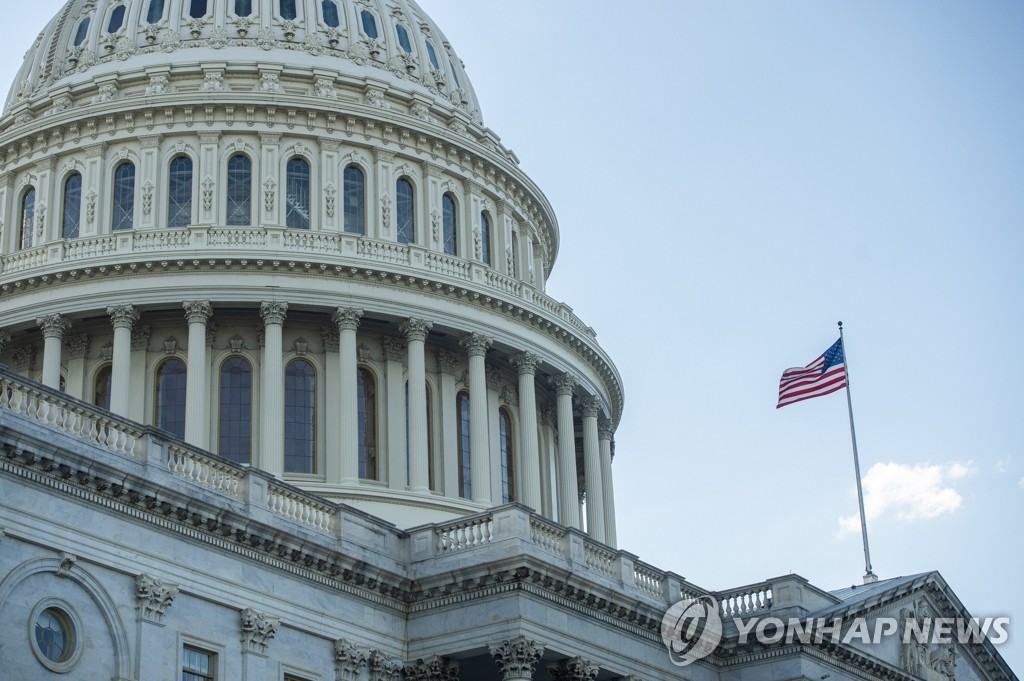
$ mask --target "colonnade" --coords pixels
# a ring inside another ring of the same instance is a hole
[[[614,547],[616,539],[611,462],[612,424],[601,417],[600,399],[592,395],[577,396],[580,380],[567,372],[550,379],[557,397],[556,434],[556,499],[552,499],[548,515],[569,527],[584,528],[578,482],[575,413],[581,414],[586,531],[594,538]],[[389,369],[396,362],[395,372],[387,371],[387,409],[405,411],[408,427],[408,462],[389,451],[389,469],[412,494],[431,494],[426,363],[426,343],[433,324],[429,321],[410,317],[397,325],[404,337],[408,388],[407,405],[397,402],[405,387],[392,379],[392,372],[402,380],[399,348],[386,348]],[[337,413],[329,414],[328,453],[325,469],[326,482],[342,485],[359,485],[358,330],[364,310],[339,307],[331,315],[338,332],[337,358],[326,381],[337,381]],[[283,331],[288,312],[288,303],[268,300],[260,305],[259,314],[264,326],[258,422],[261,448],[253,463],[277,477],[284,477],[284,418],[285,396]],[[488,506],[502,502],[492,498],[492,456],[493,405],[488,402],[487,354],[494,340],[481,332],[465,333],[459,342],[468,357],[469,429],[471,501]],[[519,404],[515,454],[516,501],[543,513],[546,484],[537,419],[537,371],[542,358],[525,350],[508,357],[517,372]],[[194,446],[210,450],[210,368],[207,359],[207,330],[214,309],[208,300],[193,300],[182,303],[188,327],[188,351],[184,439]],[[128,416],[132,381],[132,329],[141,317],[133,305],[117,305],[106,308],[114,331],[111,364],[110,410],[119,415]],[[36,320],[44,337],[42,383],[54,388],[60,388],[62,342],[72,324],[66,317],[55,313]],[[455,382],[441,384],[441,399],[455,401]],[[452,485],[451,475],[445,474],[444,487]]]

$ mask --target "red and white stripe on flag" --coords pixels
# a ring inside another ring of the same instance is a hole
[[[785,369],[780,382],[778,408],[800,401],[829,394],[847,386],[847,378],[841,341],[838,341],[824,353],[805,367]]]

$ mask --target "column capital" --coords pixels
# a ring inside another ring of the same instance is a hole
[[[283,325],[286,317],[288,306],[287,302],[261,302],[259,313],[265,325],[275,324],[279,325]]]
[[[597,418],[601,412],[601,402],[596,396],[588,395],[579,399],[578,402],[581,412],[584,417],[588,417]]]
[[[604,440],[611,441],[614,435],[614,428],[610,419],[602,417],[599,417],[598,424],[599,439]]]
[[[355,308],[346,308],[338,307],[335,311],[332,316],[333,321],[337,324],[339,330],[356,330],[363,316],[363,310]]]
[[[427,336],[432,327],[432,322],[427,321],[415,318],[409,318],[400,324],[399,328],[406,337],[408,341],[418,341],[425,342]]]
[[[548,671],[550,676],[557,681],[593,681],[595,678],[600,668],[597,664],[589,660],[579,657],[575,657],[570,659],[548,665]]]
[[[192,300],[183,302],[183,307],[188,324],[193,324],[198,323],[205,324],[212,315],[213,310],[209,301]]]
[[[369,650],[355,645],[345,639],[337,639],[334,644],[335,656],[335,668],[337,681],[357,681],[360,669],[367,663],[370,654]]]
[[[568,373],[552,377],[551,381],[555,388],[557,396],[562,396],[566,395],[571,396],[575,388],[580,382],[578,377]]]
[[[368,662],[369,675],[370,681],[398,681],[402,672],[403,665],[400,660],[389,657],[377,650],[372,650]]]
[[[494,339],[481,333],[473,332],[463,336],[459,341],[460,345],[465,349],[470,357],[475,356],[485,356],[488,348],[492,345]]]
[[[147,574],[143,573],[136,576],[137,615],[139,619],[159,623],[179,592],[178,585],[155,578]]]
[[[401,363],[404,359],[406,350],[406,344],[404,339],[391,336],[383,336],[381,340],[386,361],[392,361]]]
[[[42,329],[44,338],[52,338],[63,339],[64,334],[70,329],[71,323],[63,316],[59,314],[52,314],[41,317],[36,320],[37,325]]]
[[[107,307],[107,314],[110,316],[112,324],[115,329],[120,328],[126,328],[131,329],[135,322],[139,320],[139,314],[136,308],[129,304]]]
[[[502,674],[504,679],[532,679],[535,665],[545,650],[544,646],[536,642],[521,636],[511,639],[489,644],[489,651]]]
[[[421,658],[407,662],[404,671],[406,681],[458,681],[459,664],[435,655],[425,658]]]
[[[280,625],[280,619],[247,607],[241,611],[241,642],[243,646],[243,652],[253,652],[261,654],[265,653],[271,639],[273,639]]]
[[[536,370],[540,363],[540,358],[536,355],[530,352],[525,351],[511,357],[511,361],[518,371],[519,375],[535,375]]]

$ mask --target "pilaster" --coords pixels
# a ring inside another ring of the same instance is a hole
[[[406,389],[403,364],[406,356],[406,344],[404,339],[388,336],[381,339],[384,350],[387,411],[386,410],[387,430],[387,459],[388,465],[387,478],[390,489],[404,490],[408,486],[407,461],[408,454],[406,408]]]

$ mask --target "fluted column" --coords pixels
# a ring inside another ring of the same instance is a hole
[[[409,482],[411,491],[425,493],[429,492],[429,449],[427,439],[427,416],[425,362],[425,341],[433,323],[411,317],[400,325],[400,330],[405,334],[407,341],[408,379],[408,412]]]
[[[558,463],[559,468],[558,485],[558,521],[564,525],[580,529],[579,499],[578,490],[572,398],[574,389],[579,380],[571,374],[564,374],[554,378],[553,383],[556,389],[557,399]]]
[[[488,347],[492,344],[493,339],[478,333],[470,333],[461,339],[460,344],[466,349],[469,359],[470,438],[470,457],[472,498],[475,502],[490,504],[491,500],[490,458],[487,389],[485,358]]]
[[[207,435],[207,425],[209,420],[208,399],[208,372],[206,356],[206,338],[207,322],[212,313],[212,308],[209,301],[184,301],[183,306],[189,327],[185,425],[184,439],[191,444],[204,448],[208,448]]]
[[[597,541],[605,542],[605,525],[602,475],[598,433],[598,416],[600,412],[600,401],[594,396],[587,396],[580,401],[582,417],[584,460],[584,471],[586,491],[586,514],[588,534]]]
[[[532,640],[520,636],[507,640],[490,644],[489,650],[497,665],[502,675],[502,681],[532,681],[535,665],[545,650],[544,646]]]
[[[535,373],[540,359],[530,352],[523,352],[513,357],[512,362],[518,371],[519,379],[518,389],[519,399],[519,438],[521,455],[520,494],[520,501],[536,511],[541,512],[542,506],[539,450],[535,385]]]
[[[123,416],[127,416],[129,409],[131,349],[132,335],[132,327],[139,318],[137,310],[131,305],[108,306],[107,313],[111,319],[113,330],[113,339],[110,406],[111,412]]]
[[[37,325],[41,328],[44,339],[44,355],[43,360],[42,383],[47,386],[56,389],[60,388],[60,377],[61,357],[64,335],[70,328],[70,322],[60,314],[52,314],[37,319]]]
[[[284,302],[262,302],[260,309],[260,315],[264,323],[264,345],[261,372],[262,372],[260,450],[259,466],[271,474],[281,477],[284,471],[284,432],[283,428],[284,408],[283,324],[286,317],[288,305]]]
[[[359,479],[359,451],[357,376],[358,366],[356,331],[363,315],[362,309],[342,308],[338,307],[333,316],[339,330],[340,378],[340,393],[341,483],[356,484]]]
[[[598,431],[603,489],[605,543],[612,548],[617,548],[617,542],[614,495],[611,464],[612,460],[612,446],[613,428],[611,422],[607,419],[599,419]]]

